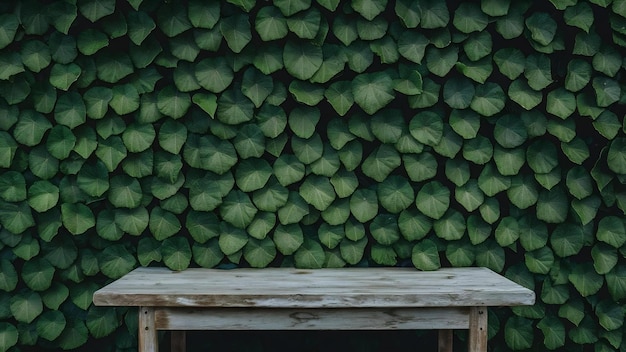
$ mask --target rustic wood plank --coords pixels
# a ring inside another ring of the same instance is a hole
[[[170,340],[171,352],[185,352],[186,350],[186,331],[177,330],[175,331],[171,331],[170,334]],[[158,323],[154,325],[158,328]],[[158,319],[155,315],[155,320]]]
[[[469,329],[469,309],[461,307],[443,308],[432,308],[382,309],[369,308],[351,309],[290,309],[268,308],[180,308],[169,307],[156,309],[155,318],[157,329],[168,330],[351,330],[426,329]]]
[[[488,315],[486,307],[470,307],[469,323],[468,352],[487,352],[488,326]]]
[[[158,333],[155,324],[155,309],[152,307],[140,307],[139,312],[139,319],[138,323],[139,328],[138,335],[138,350],[142,352],[158,352],[159,347],[158,344]]]
[[[453,332],[452,328],[455,328],[453,327],[449,327],[446,329],[440,329],[438,333],[438,352],[453,352]]]
[[[310,308],[385,307],[490,306],[531,305],[536,298],[533,292],[485,268],[451,268],[434,271],[422,272],[412,268],[354,268],[303,270],[287,268],[243,269],[224,270],[191,268],[181,272],[175,272],[165,268],[138,268],[122,278],[99,290],[94,295],[94,304],[99,305],[124,306],[152,306]]]

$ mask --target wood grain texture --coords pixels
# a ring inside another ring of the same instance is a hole
[[[444,329],[440,329],[438,333],[438,352],[453,352],[453,327],[449,327]]]
[[[470,307],[469,324],[468,347],[468,352],[483,352],[487,351],[488,329],[488,313],[486,307]]]
[[[139,329],[138,334],[138,350],[144,352],[158,352],[159,348],[158,339],[158,334],[155,323],[155,309],[152,307],[140,307],[139,312],[139,318],[138,325]]]
[[[124,306],[245,307],[285,308],[412,307],[484,306],[532,305],[536,297],[533,292],[485,268],[451,268],[424,272],[409,268],[351,268],[304,270],[288,268],[242,269],[225,270],[191,268],[177,273],[166,268],[138,268],[122,278],[99,290],[94,295],[95,305]]]
[[[426,308],[386,309],[367,308],[351,309],[330,308],[322,309],[236,308],[181,308],[168,307],[157,309],[155,314],[156,328],[164,330],[368,330],[447,329],[469,329],[469,309],[460,307],[446,308]]]

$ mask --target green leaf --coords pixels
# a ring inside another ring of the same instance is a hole
[[[116,83],[134,72],[133,64],[129,56],[125,54],[120,54],[118,53],[114,55],[110,53],[98,55],[96,59],[97,77],[101,80],[108,83]]]
[[[479,186],[486,195],[491,197],[494,196],[500,192],[507,190],[510,186],[511,182],[510,178],[504,176],[498,173],[496,168],[493,167],[493,164],[489,163],[490,164],[486,164],[478,178]]]
[[[487,117],[495,115],[503,109],[505,104],[505,95],[503,89],[497,84],[492,82],[488,82],[483,85],[479,85],[476,89],[474,97],[470,105],[471,109],[482,115]]]
[[[64,91],[67,91],[72,84],[77,80],[81,73],[81,68],[77,65],[72,63],[67,65],[58,64],[54,64],[51,69],[49,81],[51,85],[55,87]]]
[[[610,170],[618,174],[626,174],[626,138],[618,137],[611,142],[608,152],[607,157],[607,163]]]
[[[590,261],[585,263],[580,263],[572,268],[571,272],[568,276],[569,281],[573,284],[576,289],[583,297],[587,297],[598,292],[602,286],[604,282],[603,276],[596,273]]]
[[[253,204],[248,195],[239,190],[233,190],[223,199],[223,203],[219,207],[222,218],[227,222],[238,228],[245,228],[251,223],[258,210]],[[233,253],[224,253],[228,255]]]
[[[252,101],[257,108],[261,106],[264,101],[270,94],[273,90],[273,83],[272,79],[253,68],[249,68],[244,73],[242,85],[242,93]]]
[[[475,88],[471,81],[465,78],[454,78],[447,81],[444,85],[443,94],[444,100],[452,109],[464,109],[469,107],[474,96]]]
[[[594,55],[592,63],[594,69],[610,77],[614,77],[621,68],[621,55],[617,50],[612,47],[608,46],[602,46],[598,52]]]
[[[567,171],[566,184],[568,189],[570,193],[576,198],[580,200],[587,197],[591,195],[593,191],[592,180],[590,174],[581,166],[577,166]]]
[[[186,238],[182,237],[172,237],[164,240],[161,245],[161,251],[164,263],[170,270],[180,271],[186,269],[189,265],[191,261],[192,255],[191,249]]]
[[[295,267],[300,268],[314,269],[323,267],[325,258],[324,250],[318,242],[305,238],[302,244],[294,254]]]
[[[0,272],[0,289],[6,292],[11,292],[16,288],[19,278],[17,272],[14,267],[12,263],[6,259],[2,259],[4,260],[0,260],[0,269],[2,269]]]
[[[77,39],[77,47],[80,52],[84,55],[90,56],[96,53],[101,49],[106,48],[109,44],[109,40],[106,34],[94,29],[88,29],[79,33]]]
[[[323,154],[323,143],[319,134],[315,133],[311,138],[307,139],[302,139],[298,137],[293,137],[291,141],[291,145],[297,158],[302,162],[307,165],[312,163],[321,158]]]
[[[553,316],[549,315],[541,319],[537,325],[537,326],[542,332],[544,336],[544,344],[547,348],[552,350],[561,347],[565,345],[565,328],[562,323],[559,319]]]
[[[609,78],[603,77],[595,77],[592,82],[592,85],[596,95],[596,102],[599,107],[607,107],[611,105],[616,102],[618,102],[621,96],[621,88],[618,83],[614,80]]]
[[[440,268],[441,264],[437,246],[433,241],[426,239],[419,242],[413,247],[412,252],[412,262],[415,267],[420,270],[429,271],[436,270]]]
[[[543,54],[538,53],[527,56],[526,65],[524,72],[524,76],[528,81],[528,85],[533,89],[538,91],[542,90],[552,83],[551,63],[549,57]]]
[[[550,245],[558,256],[563,257],[571,256],[579,253],[584,244],[584,233],[580,227],[572,224],[561,224],[554,229],[550,238]]]
[[[276,245],[277,249],[284,255],[290,255],[294,253],[303,243],[304,239],[302,231],[298,224],[291,224],[289,225],[278,225],[274,232],[273,240]]]
[[[453,209],[449,209],[441,218],[434,221],[433,224],[433,228],[437,237],[444,239],[448,241],[453,241],[461,239],[465,232],[466,228],[465,220],[460,212]]]
[[[557,24],[548,13],[539,12],[535,12],[527,18],[525,22],[527,27],[531,33],[531,38],[540,44],[545,46],[550,44],[553,40],[556,34],[557,28]]]
[[[511,83],[509,87],[508,94],[511,99],[522,107],[527,110],[531,110],[537,106],[543,101],[543,96],[540,91],[536,91],[530,88],[525,80],[521,79],[517,79]],[[558,112],[563,113],[564,106],[561,104],[558,106],[550,106],[549,109],[558,110]],[[563,103],[559,100],[558,103]],[[555,104],[553,101],[551,104]]]
[[[408,175],[411,180],[415,182],[418,182],[430,179],[436,176],[438,166],[437,161],[433,155],[427,152],[416,155],[403,155],[402,160]]]
[[[400,234],[397,222],[397,216],[388,214],[381,213],[376,216],[373,220],[370,225],[370,229],[372,236],[377,242],[378,244],[385,245],[391,245],[400,239]]]
[[[185,226],[194,240],[199,243],[204,243],[211,239],[219,236],[219,222],[216,215],[214,213],[208,212],[195,211],[191,210],[187,215],[185,223]]]
[[[58,203],[59,197],[59,191],[58,187],[49,182],[45,180],[37,181],[30,186],[28,190],[28,202],[31,208],[40,213],[48,210],[54,207]]]
[[[476,180],[471,180],[463,185],[455,189],[455,199],[468,211],[473,211],[477,209],[484,201],[484,194],[480,189]]]
[[[393,87],[393,83],[392,79],[383,73],[359,74],[352,82],[352,92],[355,101],[367,114],[373,114],[391,102],[394,98]]]
[[[112,279],[118,279],[132,270],[136,264],[136,259],[122,244],[115,244],[105,248],[100,254],[99,259],[100,268],[103,274]]]
[[[372,152],[364,161],[361,167],[364,174],[369,177],[379,182],[381,182],[394,170],[401,165],[401,159],[396,149],[387,144],[383,144]]]
[[[288,41],[286,42],[283,54],[283,59],[287,72],[292,75],[292,76],[301,80],[307,80],[311,78],[321,66],[323,61],[323,55],[321,47],[320,47],[302,42]]]
[[[533,343],[533,337],[532,322],[525,318],[515,316],[509,318],[506,323],[504,332],[506,344],[511,350],[523,350],[531,347]]]
[[[166,36],[172,38],[193,27],[192,26],[188,12],[195,8],[189,8],[182,6],[174,6],[177,4],[170,3],[166,3],[161,5],[157,13],[157,25]]]
[[[231,125],[233,125],[252,120],[254,106],[252,102],[244,96],[240,89],[232,89],[225,92],[218,98],[217,119],[221,122]]]
[[[595,271],[599,274],[604,275],[608,273],[617,265],[618,261],[618,257],[617,250],[611,247],[604,244],[596,244],[592,249],[591,254]]]
[[[136,45],[141,45],[144,41],[156,27],[154,20],[144,11],[139,11],[135,12],[130,12],[127,14],[128,22],[128,36],[131,41]]]
[[[579,91],[585,87],[589,82],[592,75],[592,70],[591,66],[588,62],[581,59],[574,59],[568,63],[567,70],[567,75],[565,79],[565,88],[570,91],[575,92]]]
[[[119,85],[115,86],[111,89],[112,97],[108,105],[119,115],[125,115],[136,111],[140,106],[140,98],[139,93],[133,85],[129,84]]]
[[[317,9],[313,8],[294,15],[287,19],[287,23],[289,30],[295,34],[300,38],[305,39],[315,39],[315,38],[320,30],[321,20],[321,13]]]
[[[440,49],[435,47],[431,47],[427,48],[426,53],[426,64],[429,71],[434,74],[440,77],[443,77],[448,74],[458,61],[458,47],[454,46],[450,46]]]
[[[22,47],[20,52],[23,63],[30,71],[37,73],[50,65],[51,61],[51,57],[50,48],[44,43],[40,41],[36,40],[31,40],[23,43]],[[4,41],[0,41],[1,44]]]
[[[541,220],[551,223],[559,223],[564,222],[567,216],[568,209],[569,203],[568,205],[567,197],[564,190],[561,187],[550,190],[543,190],[539,195],[537,202],[537,217]]]
[[[622,266],[616,266],[612,271],[606,274],[606,278],[607,286],[612,298],[617,301],[626,297],[626,272]]]
[[[369,21],[371,21],[377,16],[384,11],[387,5],[387,0],[352,0],[351,3],[352,8],[362,16]]]
[[[152,209],[150,213],[149,227],[150,231],[156,240],[162,241],[180,232],[182,226],[175,214],[168,212],[157,206]],[[168,267],[172,268],[169,264]]]
[[[510,188],[507,191],[507,195],[512,204],[521,209],[526,209],[533,205],[537,202],[539,194],[536,183],[531,175],[524,175],[520,174],[513,177]]]
[[[317,210],[322,211],[326,210],[335,199],[336,195],[332,186],[328,178],[320,176],[311,175],[304,180],[299,189],[299,193],[306,202],[314,206]]]
[[[598,240],[608,244],[615,248],[619,248],[623,246],[626,241],[626,227],[624,223],[620,218],[613,216],[608,216],[603,218],[599,221],[596,236]]]
[[[179,119],[185,115],[191,105],[191,99],[187,93],[180,92],[170,85],[159,92],[157,99],[157,107],[161,113],[174,119]]]
[[[2,202],[0,205],[0,223],[5,229],[14,234],[19,234],[23,232],[27,229],[35,225],[35,223],[30,208],[26,202],[14,203],[6,203]]]
[[[0,49],[4,48],[13,42],[18,29],[20,23],[18,18],[14,13],[9,14],[7,13],[0,16]]]
[[[104,17],[112,14],[115,10],[115,0],[78,0],[78,7],[82,15],[91,21],[91,22],[95,22],[100,19]]]
[[[542,174],[549,173],[557,167],[558,163],[558,159],[556,147],[551,143],[545,140],[539,140],[532,143],[527,150],[527,161],[529,166],[535,173]]]
[[[285,18],[277,8],[272,6],[267,6],[259,9],[255,22],[255,28],[261,39],[266,42],[283,38],[288,34],[287,20]]]
[[[416,205],[419,210],[426,215],[434,219],[440,219],[445,213],[447,211],[450,204],[450,190],[438,181],[431,181],[423,186],[419,191],[416,198]]]
[[[293,15],[301,11],[308,9],[311,5],[311,0],[277,0],[274,2],[274,6],[278,7],[284,16],[288,17]]]
[[[100,141],[99,140],[98,146],[95,152],[98,157],[106,166],[108,171],[111,172],[116,169],[119,164],[127,155],[127,151],[125,147],[121,138],[117,136],[112,136],[108,138]]]
[[[510,6],[511,0],[481,0],[481,10],[486,14],[493,17],[504,16],[508,14]]]
[[[37,112],[30,110],[23,110],[21,113],[13,131],[13,135],[16,141],[24,145],[31,147],[40,144],[44,135],[52,126],[49,120],[43,115]],[[16,143],[14,142],[8,142],[10,135],[6,134],[5,147]],[[8,158],[4,160],[10,160],[13,158]],[[1,134],[4,136],[6,131]],[[6,165],[2,167],[7,167],[10,165]],[[15,152],[13,151],[11,155]]]
[[[142,194],[141,186],[137,179],[131,177],[126,175],[116,175],[110,178],[110,188],[108,192],[108,198],[113,206],[123,208],[136,208],[141,204]]]
[[[588,33],[594,21],[594,16],[593,11],[590,5],[584,2],[582,2],[566,8],[564,12],[564,17],[565,23],[571,26],[577,27]]]
[[[391,175],[378,185],[377,190],[377,194],[381,205],[388,211],[392,213],[399,213],[409,207],[413,203],[415,195],[414,190],[406,179],[398,175]]]
[[[86,107],[80,95],[76,92],[69,92],[60,96],[57,101],[54,111],[55,121],[72,129],[86,122]]]
[[[455,10],[454,15],[453,24],[460,32],[464,33],[479,32],[485,29],[489,20],[487,15],[479,8],[478,4],[468,3],[463,3]]]
[[[502,74],[514,81],[520,75],[524,72],[525,66],[525,57],[523,53],[519,49],[515,48],[504,48],[499,50],[494,54],[493,59]]]
[[[61,207],[61,213],[63,225],[69,232],[75,235],[81,234],[95,226],[95,218],[92,211],[86,205],[79,203],[64,203]]]
[[[257,239],[250,239],[246,245],[243,250],[243,254],[245,259],[252,267],[257,268],[263,268],[269,265],[273,261],[276,256],[277,252],[276,247],[273,241],[269,237],[261,240]]]
[[[432,146],[439,144],[443,135],[443,121],[442,117],[439,113],[431,111],[423,111],[414,116],[409,123],[409,131],[414,138],[421,143]]]
[[[378,211],[378,200],[376,192],[374,190],[366,189],[358,189],[353,192],[350,198],[350,210],[354,217],[359,221],[363,223],[373,219],[377,215]]]
[[[410,61],[415,63],[420,64],[425,55],[426,48],[429,43],[429,39],[420,32],[404,31],[406,32],[402,33],[398,39],[398,51],[400,55]]]
[[[446,27],[450,19],[450,12],[448,8],[446,3],[434,0],[426,0],[419,3],[421,11],[421,27],[425,29],[429,29],[440,28]]]
[[[64,315],[61,311],[52,310],[44,312],[37,320],[36,323],[36,330],[39,336],[49,341],[52,341],[59,337],[62,332],[65,328],[66,324],[66,319]]]
[[[562,88],[558,88],[547,94],[546,109],[549,113],[564,119],[571,115],[576,109],[576,102],[574,94]]]
[[[544,247],[534,251],[525,253],[525,263],[528,268],[532,273],[543,274],[547,274],[550,270],[553,265],[554,261],[554,255],[552,251],[549,247]]]
[[[468,182],[470,178],[470,173],[469,164],[465,160],[461,159],[448,159],[445,164],[445,174],[447,178],[457,186],[462,186]]]
[[[104,87],[92,87],[83,94],[83,100],[85,101],[86,111],[87,116],[93,119],[102,119],[107,113],[109,104],[113,97],[113,93],[111,89]]]
[[[192,25],[197,28],[201,28],[212,29],[216,25],[220,18],[220,4],[218,3],[201,1],[202,0],[193,0],[189,1],[188,14],[189,19]]]
[[[318,104],[323,98],[324,90],[320,85],[315,85],[304,81],[294,80],[289,86],[289,91],[298,102],[305,104],[309,106],[314,106]]]
[[[230,49],[235,53],[240,53],[243,49],[252,39],[251,26],[247,16],[242,14],[222,18],[220,22],[220,31],[224,37]]]
[[[119,327],[120,323],[117,317],[116,311],[107,307],[99,307],[91,306],[87,312],[86,325],[91,335],[97,338],[101,338],[109,335],[115,331]]]
[[[514,148],[522,145],[528,137],[526,128],[522,120],[517,116],[509,114],[500,117],[496,122],[494,129],[494,137],[501,146],[505,148]]]
[[[23,291],[12,296],[10,300],[10,310],[13,316],[18,322],[29,323],[33,322],[43,311],[43,304],[40,296],[37,292],[29,291]]]
[[[355,100],[352,91],[351,86],[351,82],[347,81],[339,81],[331,84],[325,91],[324,95],[328,101],[335,110],[340,116],[345,116],[350,109],[353,105]]]

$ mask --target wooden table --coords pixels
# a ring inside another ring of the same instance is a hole
[[[188,269],[179,273],[164,268],[139,268],[94,293],[94,304],[104,306],[139,306],[139,352],[158,351],[158,330],[172,330],[172,351],[185,350],[185,330],[371,330],[394,329],[439,329],[439,352],[452,352],[452,329],[469,329],[468,352],[487,352],[487,306],[533,305],[536,297],[533,292],[485,268],[451,268],[425,272],[409,268],[354,268],[305,270],[289,268],[245,269],[220,270],[216,269]]]

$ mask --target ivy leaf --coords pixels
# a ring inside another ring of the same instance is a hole
[[[413,247],[412,252],[412,262],[415,267],[420,270],[429,271],[436,270],[440,268],[441,264],[437,246],[432,240],[425,239],[419,242]]]

